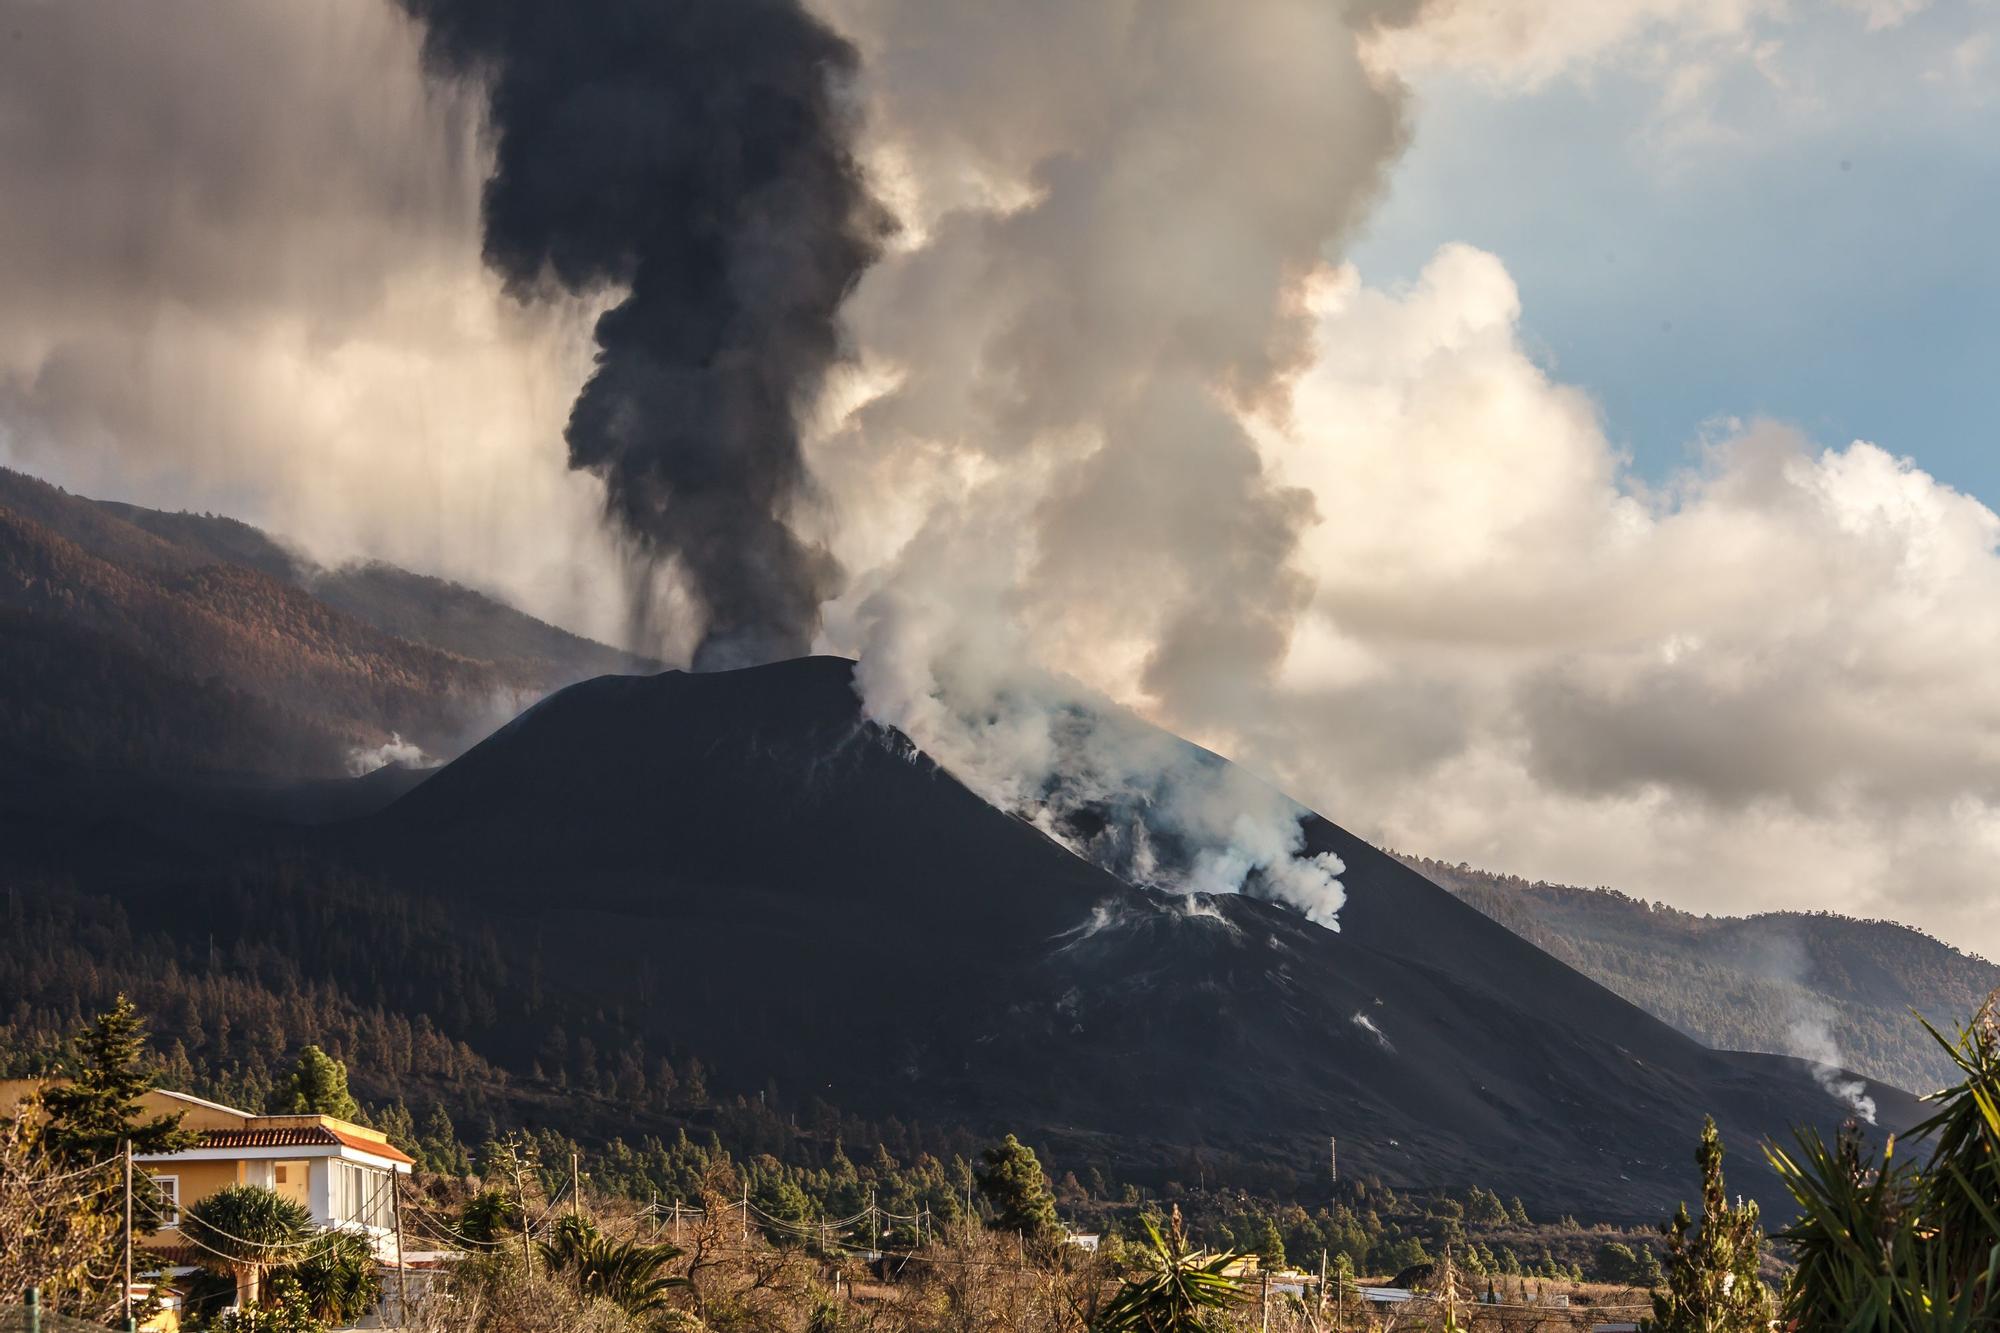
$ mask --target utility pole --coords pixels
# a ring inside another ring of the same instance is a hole
[[[1330,1136],[1330,1172],[1331,1182],[1336,1188],[1338,1184],[1337,1145],[1337,1137]]]
[[[674,1244],[678,1246],[681,1239],[681,1204],[677,1198],[673,1205],[673,1228]]]
[[[1319,1284],[1317,1294],[1317,1308],[1316,1313],[1319,1320],[1324,1319],[1325,1293],[1328,1266],[1327,1259],[1327,1253],[1324,1248],[1320,1257],[1319,1274]]]
[[[746,1173],[742,1188],[742,1220],[741,1237],[743,1248],[748,1249],[749,1215],[748,1186]]]
[[[133,1217],[133,1167],[132,1144],[128,1136],[123,1145],[124,1197],[124,1282],[122,1306],[124,1321],[129,1327],[132,1321]]]
[[[571,1201],[571,1215],[573,1219],[580,1219],[580,1191],[578,1154],[573,1149],[570,1154],[571,1162]]]
[[[392,1173],[391,1177],[392,1199],[392,1214],[394,1222],[397,1264],[398,1310],[399,1327],[407,1329],[409,1318],[407,1279],[407,1265],[400,1199],[400,1178]]]
[[[1269,1333],[1270,1317],[1270,1278],[1268,1270],[1263,1268],[1260,1263],[1261,1285],[1261,1327],[1262,1333]]]

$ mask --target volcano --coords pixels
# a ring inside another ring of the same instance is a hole
[[[846,660],[820,657],[722,673],[597,678],[554,694],[382,811],[320,832],[348,859],[522,940],[544,1005],[703,1052],[724,1081],[752,1087],[766,1079],[864,1112],[1012,1131],[1135,1179],[1190,1179],[1213,1165],[1300,1187],[1326,1177],[1329,1139],[1338,1138],[1341,1169],[1404,1186],[1484,1185],[1541,1207],[1602,1219],[1654,1219],[1689,1191],[1689,1151],[1705,1113],[1740,1151],[1734,1185],[1775,1202],[1776,1182],[1750,1162],[1752,1144],[1808,1122],[1828,1129],[1850,1113],[1801,1060],[1708,1050],[1509,932],[1409,868],[1324,818],[1306,823],[1307,852],[1339,855],[1348,896],[1335,932],[1283,906],[1238,895],[1185,896],[1132,887],[969,791],[899,734],[864,717]],[[1917,1104],[1895,1088],[1867,1086],[1888,1127],[1914,1122]]]

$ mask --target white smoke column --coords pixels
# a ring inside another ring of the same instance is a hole
[[[1874,1099],[1866,1095],[1867,1082],[1848,1075],[1841,1065],[1840,1052],[1824,1019],[1816,1017],[1805,1017],[1795,1021],[1788,1029],[1789,1046],[1792,1054],[1811,1062],[1818,1085],[1833,1098],[1849,1106],[1861,1120],[1870,1125],[1876,1124],[1877,1108]]]
[[[902,575],[870,596],[858,613],[864,645],[855,680],[871,715],[904,731],[931,757],[992,803],[1019,814],[1060,842],[1133,883],[1186,894],[1248,892],[1288,902],[1332,929],[1344,896],[1337,856],[1304,852],[1300,806],[1239,768],[1144,723],[1076,682],[1029,666],[1016,622],[1006,613],[1008,521],[1003,513],[992,520],[947,521],[928,529],[913,542]],[[960,558],[976,547],[987,559]]]
[[[1308,494],[1273,483],[1241,417],[1276,405],[1310,348],[1305,286],[1364,210],[1401,138],[1398,97],[1366,74],[1342,7],[1306,0],[1223,7],[1196,0],[980,5],[917,0],[825,0],[821,8],[861,47],[871,163],[906,223],[906,245],[865,277],[847,313],[873,380],[818,443],[813,463],[839,508],[876,514],[879,494],[923,496],[893,522],[852,523],[835,538],[849,568],[874,571],[829,612],[829,645],[861,650],[864,702],[977,788],[1019,810],[1054,802],[1053,824],[1088,806],[1135,813],[1097,853],[1143,882],[1159,867],[1160,835],[1178,844],[1173,877],[1189,888],[1267,891],[1330,921],[1340,896],[1333,866],[1300,858],[1299,808],[1255,782],[1153,751],[1072,680],[1134,681],[1116,701],[1158,717],[1207,712],[1272,682],[1312,587],[1294,564],[1299,534],[1315,518]]]
[[[1870,1125],[1876,1124],[1877,1104],[1866,1093],[1867,1083],[1846,1073],[1843,1057],[1832,1031],[1832,1013],[1827,1002],[1809,985],[1810,961],[1802,938],[1789,933],[1771,938],[1763,944],[1760,970],[1784,990],[1792,1013],[1787,1029],[1787,1052],[1812,1064],[1815,1080],[1829,1096],[1849,1106],[1861,1120]]]

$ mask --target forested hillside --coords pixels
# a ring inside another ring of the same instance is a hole
[[[212,772],[287,778],[338,774],[397,737],[441,758],[453,755],[550,689],[590,675],[653,665],[563,632],[462,587],[378,564],[331,571],[317,568],[250,526],[211,515],[173,514],[87,500],[23,475],[0,470],[0,760],[108,772]]]
[[[1912,1018],[1913,1010],[1944,1026],[1972,1010],[2000,984],[2000,967],[1901,924],[1820,913],[1771,913],[1742,918],[1696,915],[1603,888],[1587,889],[1525,880],[1421,858],[1404,857],[1405,862],[1492,918],[1641,1007],[1713,1047],[1800,1055],[1823,1059],[1921,1093],[1951,1080],[1953,1066]]]
[[[265,1107],[308,1043],[344,1062],[363,1115],[430,1170],[457,1177],[491,1161],[490,1140],[521,1133],[557,1171],[577,1149],[591,1190],[698,1208],[706,1191],[743,1189],[774,1229],[854,1216],[872,1200],[891,1218],[886,1236],[894,1247],[915,1244],[918,1223],[934,1231],[987,1204],[974,1184],[981,1154],[994,1137],[959,1124],[855,1116],[818,1093],[767,1082],[757,1092],[717,1087],[700,1055],[684,1048],[606,1043],[594,1019],[547,1028],[527,1069],[510,1075],[452,1033],[532,1020],[505,991],[514,983],[492,929],[425,909],[364,878],[254,862],[184,897],[123,902],[76,890],[58,877],[19,881],[0,901],[0,923],[12,947],[0,953],[0,1077],[57,1072],[74,1056],[68,1039],[124,991],[153,1027],[160,1082],[255,1110]],[[1064,1219],[1080,1227],[1136,1237],[1140,1212],[1177,1203],[1199,1241],[1310,1264],[1323,1249],[1358,1272],[1391,1274],[1452,1247],[1474,1275],[1629,1281],[1607,1259],[1646,1250],[1651,1235],[1530,1211],[1471,1180],[1450,1191],[1402,1193],[1360,1173],[1303,1192],[1224,1154],[1189,1153],[1162,1172],[1125,1173],[1112,1153],[1051,1154],[1039,1144]],[[212,936],[185,929],[184,913],[217,923]]]

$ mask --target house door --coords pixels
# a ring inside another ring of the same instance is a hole
[[[311,1209],[308,1184],[310,1164],[305,1160],[275,1162],[273,1168],[273,1187],[278,1194],[295,1202],[310,1213]]]

